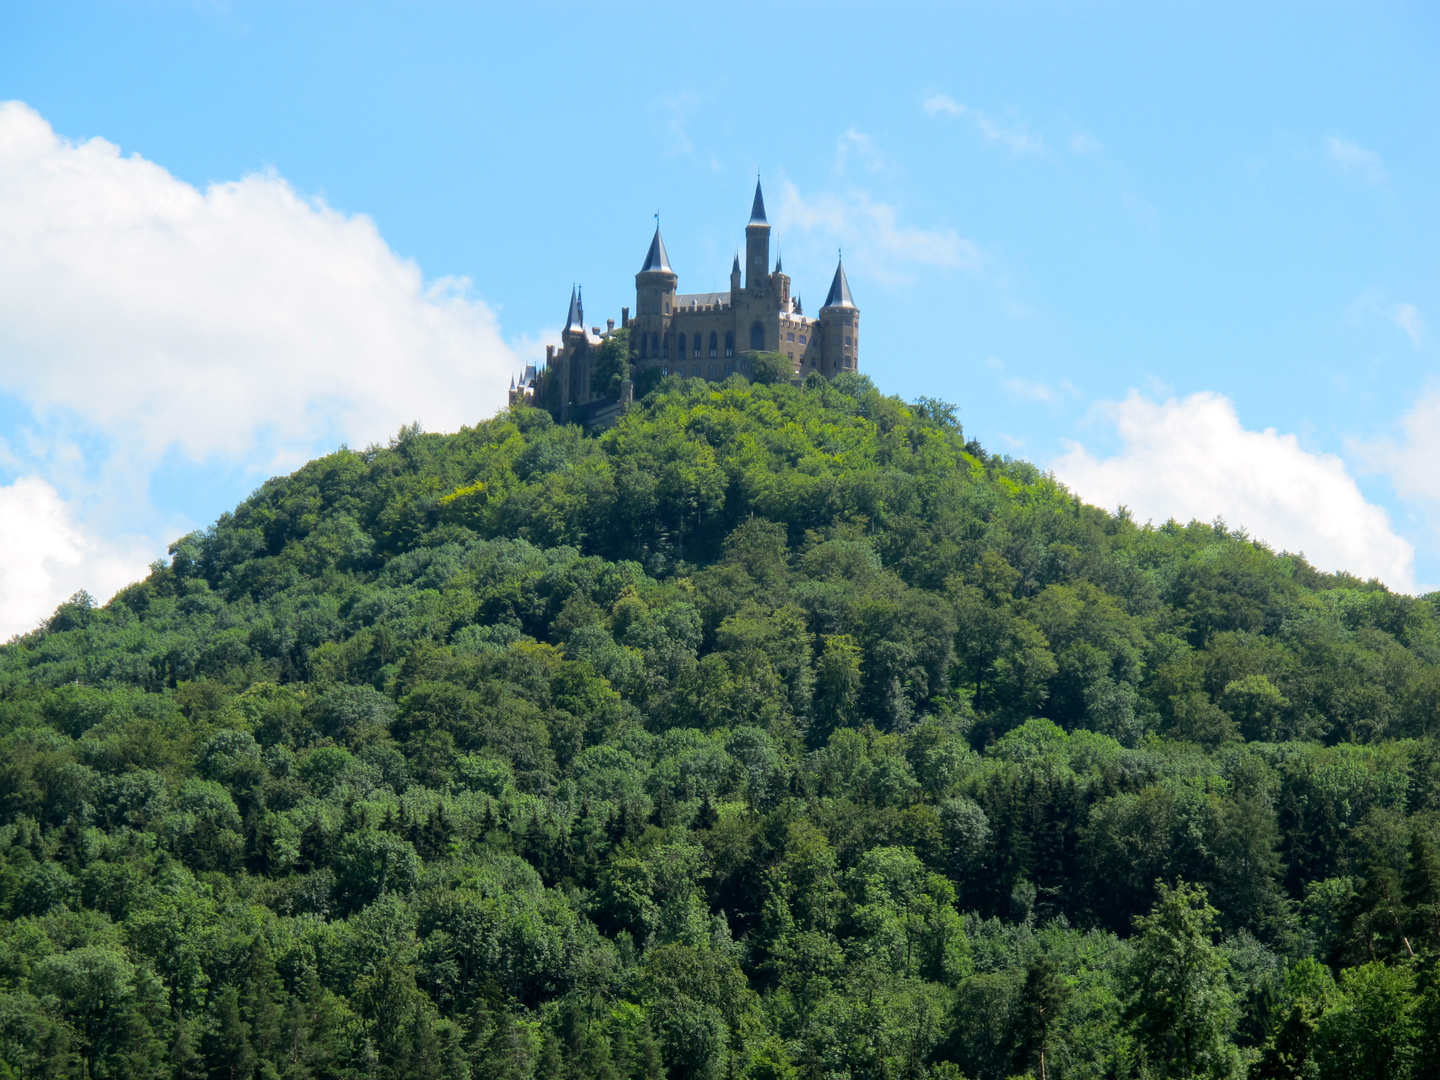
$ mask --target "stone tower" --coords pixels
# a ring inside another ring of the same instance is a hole
[[[841,258],[825,301],[819,312],[822,346],[819,371],[828,378],[842,371],[857,369],[858,344],[858,310],[853,301]]]

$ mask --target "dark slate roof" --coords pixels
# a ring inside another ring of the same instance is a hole
[[[668,262],[668,257],[658,225],[650,246],[641,272],[654,271],[673,272]]]
[[[822,308],[835,307],[843,307],[856,308],[850,290],[843,266],[843,261],[837,264],[837,269],[828,294]]]
[[[703,307],[729,303],[731,295],[728,290],[722,292],[715,292],[691,294],[680,294],[675,297],[674,310],[675,314],[682,314],[692,307]]]
[[[732,267],[732,273],[740,273],[740,263],[737,250]]]
[[[578,287],[572,287],[572,296],[570,302],[565,332],[574,331],[584,332],[583,317],[583,305]]]
[[[752,209],[751,219],[748,224],[753,225],[768,225],[760,182],[758,177]]]
[[[775,273],[783,273],[782,257],[781,253],[777,250],[777,259],[775,267]]]

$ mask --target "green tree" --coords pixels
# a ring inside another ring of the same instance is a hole
[[[1158,899],[1149,915],[1135,917],[1135,953],[1128,972],[1129,992],[1127,1015],[1134,1025],[1148,1066],[1161,1076],[1179,1078],[1226,1075],[1235,1070],[1238,1058],[1228,1036],[1237,1015],[1233,995],[1227,984],[1227,960],[1214,941],[1217,911],[1209,905],[1205,888],[1180,881],[1174,888],[1157,882]]]

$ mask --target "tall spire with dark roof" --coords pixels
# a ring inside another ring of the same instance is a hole
[[[768,225],[760,180],[758,176],[752,208],[752,214],[748,225]]]
[[[668,261],[668,257],[658,224],[641,272],[658,271],[673,273]]]
[[[783,273],[783,255],[777,248],[777,258],[775,268],[775,273]]]
[[[838,307],[856,308],[850,290],[843,266],[843,260],[837,264],[837,269],[825,301],[821,308]]]
[[[734,257],[734,261],[732,267],[732,273],[740,273],[740,262],[738,252],[737,250]]]
[[[563,332],[577,332],[584,333],[583,304],[578,286],[572,286],[572,293],[566,325]]]

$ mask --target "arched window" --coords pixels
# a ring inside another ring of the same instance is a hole
[[[727,331],[725,335],[725,357],[731,357],[734,355],[734,336],[733,331]]]
[[[677,355],[682,358],[686,355],[686,335],[682,333],[678,338],[678,351]]]
[[[709,356],[713,358],[717,355],[717,334],[712,331],[709,337]]]
[[[668,359],[670,354],[670,337],[667,333],[662,340],[661,356]]]
[[[650,335],[651,339],[651,352],[656,355],[659,355],[660,346],[659,333],[653,333]]]
[[[750,332],[750,348],[753,350],[763,350],[765,337],[763,326],[758,321],[752,325]]]
[[[702,341],[700,333],[696,333],[694,336],[693,355],[698,358],[702,355]]]

